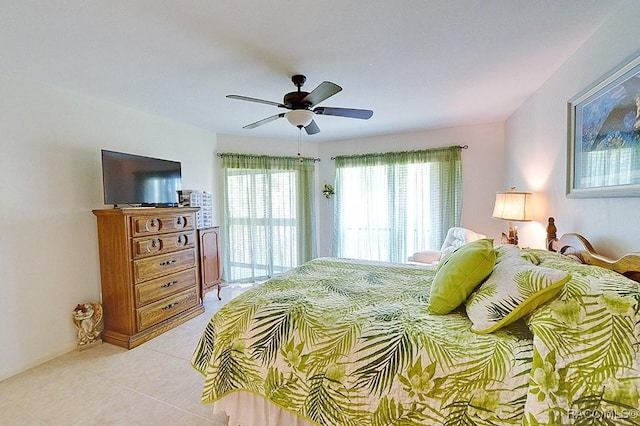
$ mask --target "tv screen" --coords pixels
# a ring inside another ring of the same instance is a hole
[[[178,190],[181,190],[181,162],[172,161],[117,152],[102,150],[102,160],[104,199],[105,204],[122,205],[167,206],[178,205]]]

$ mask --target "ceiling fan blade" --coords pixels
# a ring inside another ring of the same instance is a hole
[[[341,91],[343,89],[335,83],[324,81],[315,88],[315,89],[302,99],[302,103],[308,103],[313,106],[323,101]]]
[[[320,130],[315,121],[313,120],[312,120],[309,125],[308,124],[305,128],[307,134],[310,135],[316,134],[320,132]]]
[[[342,108],[330,107],[318,107],[313,110],[313,112],[319,115],[328,115],[345,117],[352,118],[365,119],[369,119],[373,115],[373,111],[370,110],[358,109]]]
[[[242,128],[245,129],[252,129],[275,120],[281,118],[285,116],[285,113],[280,113],[255,122],[247,125]]]
[[[265,104],[284,108],[286,107],[281,103],[255,98],[238,95],[227,95],[226,97],[230,99],[233,99],[247,101]]]

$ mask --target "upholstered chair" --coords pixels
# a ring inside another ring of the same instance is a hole
[[[486,236],[462,227],[451,227],[448,231],[440,250],[426,250],[417,252],[408,258],[409,263],[433,264],[438,262],[442,255],[449,253],[466,243],[480,239],[486,238]]]

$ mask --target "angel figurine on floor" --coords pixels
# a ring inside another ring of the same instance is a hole
[[[93,302],[95,303],[90,303],[78,304],[72,313],[74,325],[77,327],[77,346],[78,350],[82,350],[94,345],[102,342],[100,335],[103,330],[103,312],[101,304]]]

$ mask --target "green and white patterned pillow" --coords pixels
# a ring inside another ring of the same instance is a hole
[[[492,273],[480,287],[467,299],[466,306],[467,314],[472,323],[472,330],[481,334],[491,333],[527,315],[539,306],[554,298],[561,291],[563,286],[571,277],[568,273],[558,270],[537,265],[540,259],[514,246],[497,249],[498,258]]]

